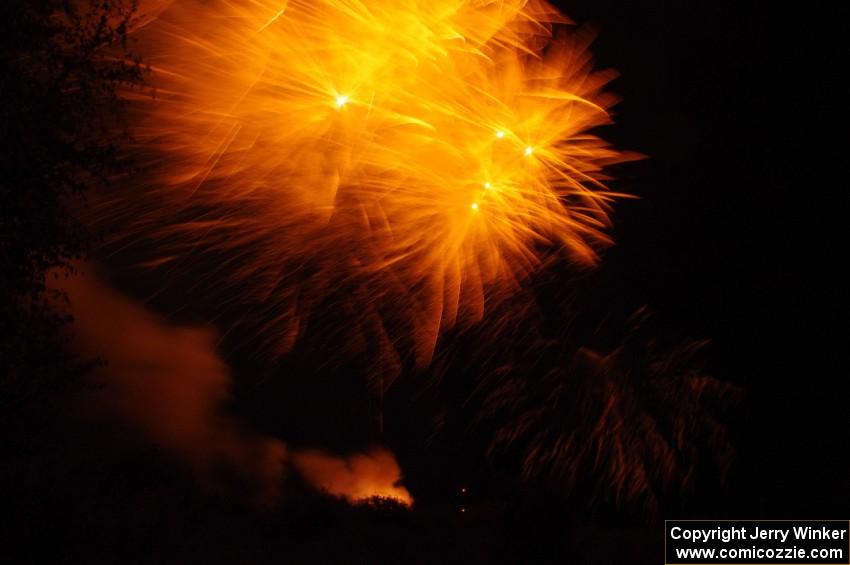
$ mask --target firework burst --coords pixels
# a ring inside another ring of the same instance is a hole
[[[409,0],[221,1],[178,0],[159,5],[134,33],[140,53],[151,66],[150,82],[156,94],[128,92],[134,140],[131,149],[139,169],[127,197],[108,198],[96,208],[95,219],[124,228],[110,244],[114,251],[138,244],[134,260],[168,278],[193,276],[195,292],[236,313],[234,322],[248,325],[265,351],[288,352],[320,305],[336,304],[347,332],[356,331],[421,365],[429,362],[441,331],[482,320],[491,301],[517,292],[546,258],[560,253],[579,264],[594,264],[599,247],[607,243],[608,209],[614,195],[604,187],[604,167],[626,157],[588,131],[608,123],[613,97],[602,90],[613,74],[592,71],[587,34],[566,29],[567,20],[544,1]]]

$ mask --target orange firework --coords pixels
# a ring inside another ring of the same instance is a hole
[[[135,157],[141,168],[130,198],[104,203],[101,217],[122,218],[125,238],[146,240],[158,255],[146,263],[168,273],[203,270],[197,284],[211,295],[229,298],[266,344],[285,352],[295,342],[316,305],[344,291],[363,331],[400,351],[408,341],[418,364],[428,363],[441,330],[482,320],[489,302],[518,291],[545,258],[563,251],[573,261],[593,265],[598,247],[606,243],[607,211],[613,195],[602,185],[604,167],[625,157],[588,131],[608,122],[613,98],[602,91],[612,73],[592,71],[585,34],[566,31],[567,20],[546,2],[530,0],[260,0],[237,3],[220,0],[177,0],[160,4],[134,33],[141,56],[150,64],[155,97],[130,95]]]

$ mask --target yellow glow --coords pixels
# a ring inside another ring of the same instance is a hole
[[[134,32],[138,52],[153,63],[149,79],[158,96],[150,99],[129,91],[140,169],[131,204],[116,202],[110,215],[126,214],[131,237],[149,237],[165,258],[202,252],[226,259],[205,284],[255,306],[244,317],[263,317],[261,334],[286,351],[305,326],[309,305],[324,302],[318,294],[342,280],[364,281],[358,307],[389,343],[415,343],[417,361],[427,362],[440,332],[458,323],[471,324],[482,319],[490,297],[509,296],[553,253],[583,264],[595,264],[599,247],[607,243],[608,210],[613,196],[604,186],[604,167],[623,159],[620,153],[588,131],[610,122],[607,111],[615,99],[603,90],[613,74],[593,71],[587,36],[563,25],[569,21],[544,0],[278,0],[225,1],[171,0],[158,16]],[[388,299],[406,320],[381,321]],[[471,222],[468,209],[487,211]],[[517,139],[534,140],[534,146],[512,143]]]

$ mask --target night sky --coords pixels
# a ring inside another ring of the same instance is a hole
[[[847,52],[846,37],[837,31],[848,11],[821,3],[781,8],[754,3],[573,2],[568,11],[576,20],[596,23],[601,30],[595,51],[601,63],[618,68],[622,74],[615,87],[623,96],[614,130],[624,144],[648,155],[648,160],[627,167],[623,183],[643,200],[621,203],[617,215],[617,245],[606,259],[617,294],[652,305],[671,326],[693,335],[710,338],[716,371],[726,379],[743,384],[748,397],[740,429],[742,474],[736,496],[756,496],[747,511],[775,516],[837,512],[847,508],[848,482],[840,463],[848,446],[846,292],[846,213],[848,209],[841,136],[844,111],[838,107],[845,96],[840,59]]]
[[[620,74],[611,87],[623,100],[614,108],[615,123],[603,132],[619,146],[645,154],[645,159],[616,166],[614,188],[639,197],[618,201],[614,215],[614,246],[605,252],[602,265],[582,282],[583,293],[592,300],[584,308],[584,318],[621,320],[644,304],[653,310],[658,331],[666,337],[708,339],[709,372],[741,387],[745,395],[732,424],[738,455],[725,494],[699,503],[694,512],[724,516],[733,511],[745,516],[840,515],[847,508],[848,482],[840,463],[849,444],[846,363],[846,277],[841,259],[846,248],[842,219],[847,211],[847,193],[843,190],[841,142],[829,138],[838,131],[836,106],[842,92],[836,59],[845,41],[834,30],[841,17],[811,9],[802,14],[755,6],[718,3],[610,2],[561,2],[560,7],[578,23],[599,31],[592,50],[600,67],[616,68]],[[320,435],[325,442],[341,445],[362,443],[376,406],[355,383],[348,390],[332,375],[295,386],[295,397],[324,398],[308,408],[290,400],[286,411],[312,423],[311,434],[330,413],[363,426],[327,427]],[[403,400],[396,416],[403,446],[412,408]],[[266,392],[293,384],[264,382],[258,389]],[[348,403],[352,393],[363,395],[359,406]],[[444,457],[452,462],[458,453],[447,447]],[[301,370],[310,370],[309,354]],[[404,398],[408,390],[389,393]]]
[[[610,134],[624,145],[648,155],[646,160],[624,166],[619,185],[642,199],[621,202],[616,213],[616,243],[604,262],[605,296],[621,308],[644,302],[654,308],[670,331],[711,339],[711,368],[723,378],[744,386],[746,399],[739,423],[739,473],[731,482],[729,497],[707,511],[724,518],[732,507],[749,516],[842,515],[848,504],[848,480],[841,463],[850,445],[847,368],[847,277],[844,267],[848,203],[840,128],[847,113],[838,107],[846,95],[840,61],[847,50],[846,37],[837,31],[848,10],[824,4],[777,9],[756,3],[692,2],[572,2],[563,7],[579,22],[588,22],[600,29],[594,52],[599,62],[622,72],[614,88],[623,98]]]

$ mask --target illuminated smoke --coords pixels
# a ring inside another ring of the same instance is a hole
[[[224,405],[230,398],[230,370],[216,353],[214,332],[208,328],[171,325],[138,303],[118,293],[93,274],[88,267],[80,267],[82,274],[52,282],[68,294],[73,316],[73,347],[78,354],[87,358],[100,357],[104,363],[91,374],[91,381],[104,386],[84,396],[87,416],[120,422],[172,455],[184,461],[203,484],[213,489],[225,488],[224,481],[234,479],[246,483],[256,490],[253,497],[260,502],[274,501],[279,495],[283,479],[286,450],[281,441],[251,432],[225,413]]]
[[[363,502],[375,498],[388,498],[409,506],[413,501],[408,491],[400,484],[401,473],[393,455],[385,449],[375,449],[367,453],[353,455],[347,458],[334,457],[319,451],[304,451],[293,454],[293,465],[314,486],[330,494],[341,497],[353,503]]]
[[[102,200],[93,212],[94,221],[122,228],[108,249],[135,259],[165,281],[192,279],[194,293],[230,314],[231,323],[243,326],[259,349],[277,354],[290,350],[317,311],[340,311],[341,342],[362,357],[364,339],[381,349],[369,354],[386,368],[409,356],[421,367],[429,362],[441,331],[482,321],[491,302],[522,293],[529,276],[549,257],[563,256],[579,264],[595,264],[597,249],[609,241],[605,233],[612,194],[603,186],[605,166],[626,158],[589,131],[608,122],[614,98],[602,90],[613,73],[592,71],[588,34],[566,28],[567,19],[544,1],[380,0],[362,3],[349,0],[257,0],[250,2],[179,0],[153,3],[134,35],[135,47],[151,66],[150,82],[156,94],[127,92],[134,141],[129,149],[139,168],[125,188]]]
[[[235,481],[248,488],[252,501],[269,504],[279,499],[287,465],[293,464],[311,486],[354,502],[378,496],[395,499],[408,505],[413,501],[406,489],[400,485],[401,473],[393,455],[385,449],[376,449],[366,454],[356,454],[347,459],[325,455],[318,451],[289,451],[280,440],[250,431],[225,412],[225,405],[230,399],[231,377],[229,368],[217,353],[215,333],[209,328],[172,325],[143,306],[111,288],[85,266],[79,266],[79,274],[68,278],[50,278],[51,285],[67,293],[74,319],[72,346],[79,355],[89,358],[100,357],[104,362],[90,377],[92,382],[103,386],[84,396],[86,417],[123,423],[128,428],[187,464],[201,483],[212,490],[228,491]]]

